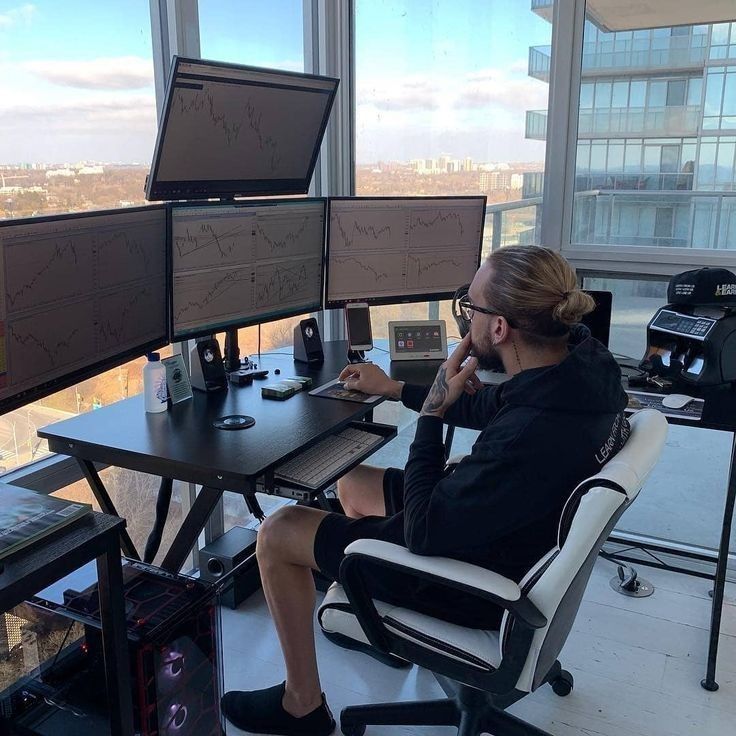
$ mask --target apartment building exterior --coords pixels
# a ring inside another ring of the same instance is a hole
[[[611,32],[587,19],[585,24],[580,93],[572,241],[578,244],[736,249],[736,22]],[[529,76],[549,82],[550,47],[531,47],[529,54]],[[526,138],[545,140],[546,111],[527,111]],[[525,175],[523,197],[530,198],[542,195],[542,177],[538,174]],[[532,0],[532,11],[551,21],[553,0]]]

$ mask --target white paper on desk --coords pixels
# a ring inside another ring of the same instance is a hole
[[[308,395],[326,398],[350,401],[360,403],[374,403],[383,398],[381,395],[369,395],[362,392],[343,388],[343,382],[337,378],[310,391]]]

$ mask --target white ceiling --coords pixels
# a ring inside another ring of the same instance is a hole
[[[631,30],[682,25],[708,24],[736,20],[736,0],[587,0],[586,11],[589,18],[603,30],[610,31]]]

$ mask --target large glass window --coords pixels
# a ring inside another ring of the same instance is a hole
[[[304,71],[303,0],[270,0],[266,3],[259,0],[198,0],[201,56],[205,59],[296,71]]]
[[[357,0],[355,20],[356,106],[356,193],[369,195],[487,194],[489,209],[486,221],[486,247],[516,242],[531,243],[539,240],[537,227],[545,149],[544,136],[548,90],[545,81],[549,73],[551,24],[530,10],[528,4],[495,0],[479,3],[468,0],[440,0],[431,4],[417,0]],[[389,318],[427,318],[427,303],[372,309],[374,333],[384,337]],[[450,330],[454,329],[447,304],[439,310]],[[512,209],[510,203],[527,197],[530,206]]]
[[[89,3],[76,0],[60,3],[49,0],[37,0],[33,3],[0,4],[0,76],[3,80],[0,102],[0,220],[144,204],[143,189],[156,135],[156,110],[154,93],[149,1],[141,0]],[[37,438],[35,429],[63,418],[99,407],[142,391],[141,367],[145,359],[139,359],[0,417],[0,472],[39,458],[48,452],[46,444]]]
[[[202,58],[218,61],[304,72],[303,0],[276,0],[266,3],[255,0],[199,0],[200,46]],[[294,327],[303,316],[265,324],[261,328],[251,327],[239,331],[239,344],[242,355],[257,356],[258,352],[286,348],[291,349]]]

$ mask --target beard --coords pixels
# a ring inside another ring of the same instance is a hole
[[[491,344],[487,344],[482,346],[478,346],[474,345],[471,351],[471,355],[477,358],[479,369],[500,372],[505,372],[505,368],[502,361],[500,354],[497,348]]]

